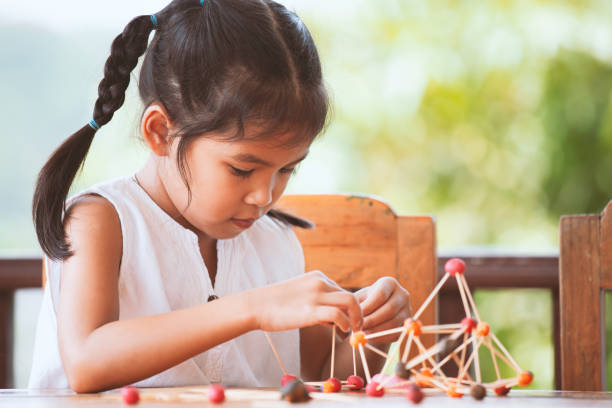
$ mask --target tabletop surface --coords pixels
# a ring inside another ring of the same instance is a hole
[[[426,390],[426,396],[419,406],[426,407],[452,407],[475,406],[504,407],[527,406],[531,408],[544,407],[571,407],[600,406],[612,407],[612,392],[584,392],[513,390],[506,398],[489,395],[482,401],[477,401],[467,395],[462,398],[453,398]],[[94,394],[76,394],[68,390],[45,390],[5,389],[0,391],[0,406],[21,407],[112,407],[123,406],[118,390]],[[207,399],[207,386],[195,387],[159,388],[140,389],[141,402],[136,407],[159,407],[212,406]],[[413,405],[400,393],[391,393],[379,398],[369,397],[362,392],[349,392],[338,393],[310,393],[313,398],[309,403],[298,404],[298,406],[329,407],[343,407],[353,405],[363,407],[404,407]],[[226,403],[214,406],[233,407],[285,407],[293,405],[280,399],[279,389],[257,389],[231,388],[226,390]]]

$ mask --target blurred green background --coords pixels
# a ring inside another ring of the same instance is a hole
[[[382,196],[400,213],[427,213],[437,216],[439,254],[498,252],[517,254],[556,254],[558,221],[563,214],[600,212],[612,196],[612,1],[408,0],[288,0],[282,2],[299,12],[316,39],[334,104],[333,121],[289,186],[289,193],[358,192]],[[0,0],[0,82],[3,149],[0,153],[0,256],[39,253],[30,218],[30,205],[35,175],[53,149],[90,118],[98,84],[111,41],[134,15],[157,12],[166,2],[157,0],[95,3],[61,0],[48,4],[15,4]],[[520,363],[535,372],[534,388],[553,388],[552,301],[549,293],[539,290],[477,291],[476,300],[492,327]],[[148,153],[138,140],[138,118],[141,108],[132,82],[125,105],[97,135],[75,191],[93,183],[137,170]],[[29,372],[33,318],[39,305],[36,291],[19,295],[16,364],[18,385],[22,385]],[[612,298],[607,294],[608,350],[612,349]],[[612,358],[608,352],[608,389],[612,389]]]

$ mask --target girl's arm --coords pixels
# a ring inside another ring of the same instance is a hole
[[[361,312],[355,295],[339,290],[320,273],[310,273],[282,283],[248,291],[194,307],[158,315],[119,321],[118,273],[122,252],[121,226],[113,206],[102,197],[83,197],[73,205],[66,222],[66,232],[74,255],[64,261],[62,266],[57,318],[60,353],[70,386],[77,392],[91,392],[114,388],[148,378],[208,349],[254,329],[272,330],[286,330],[333,321],[345,330],[358,329],[361,324]]]

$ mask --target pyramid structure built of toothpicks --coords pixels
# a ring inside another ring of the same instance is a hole
[[[447,394],[452,397],[460,397],[468,393],[476,399],[485,398],[488,389],[500,396],[506,395],[512,387],[530,385],[534,375],[529,371],[523,370],[491,330],[489,325],[481,319],[464,275],[466,267],[462,259],[452,258],[445,265],[445,274],[415,314],[400,327],[375,333],[356,332],[351,334],[350,343],[353,349],[353,363],[354,373],[343,382],[334,377],[335,342],[336,328],[333,326],[331,366],[330,378],[326,381],[305,383],[311,391],[336,392],[343,390],[359,390],[366,384],[366,394],[381,397],[386,392],[406,392],[406,396],[414,402],[419,402],[423,397],[422,388],[427,388],[429,393],[439,391]],[[436,297],[442,287],[450,279],[456,279],[465,315],[461,322],[450,324],[423,326],[419,320],[420,316]],[[393,334],[399,334],[398,344],[405,346],[398,359],[394,359],[388,354],[370,344],[369,340]],[[478,350],[484,346],[490,354],[497,380],[483,384]],[[365,349],[377,354],[387,360],[379,375],[372,376],[365,357]],[[427,349],[421,340],[422,334],[438,335],[440,340]],[[516,376],[509,378],[501,378],[500,367],[504,363],[516,372]],[[452,360],[458,367],[457,376],[445,375],[444,368]],[[271,342],[270,343],[285,374],[281,382],[284,385],[297,378],[286,372]],[[358,353],[365,373],[366,381],[357,375],[356,362]],[[393,360],[397,361],[394,375],[383,375]]]

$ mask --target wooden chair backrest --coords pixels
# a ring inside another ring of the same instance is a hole
[[[561,384],[563,390],[605,390],[605,349],[604,290],[612,290],[612,200],[601,214],[573,215],[563,216],[560,221],[560,253],[559,266],[560,300]]]
[[[294,229],[303,247],[306,264],[306,271],[320,270],[343,287],[352,289],[359,288],[372,284],[380,277],[389,276],[394,277],[411,293],[411,304],[413,312],[417,310],[433,289],[436,283],[436,263],[435,224],[431,216],[398,216],[387,203],[371,197],[339,195],[288,195],[281,198],[276,207],[297,216],[308,219],[316,225],[312,230]],[[433,324],[437,319],[437,306],[427,308],[420,320],[425,324]]]

